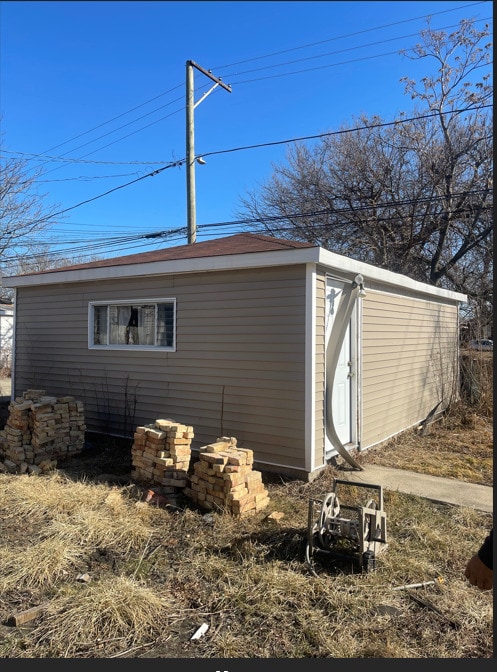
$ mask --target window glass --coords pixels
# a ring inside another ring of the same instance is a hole
[[[157,345],[162,346],[173,346],[174,326],[174,306],[171,304],[158,304],[157,337]]]
[[[93,343],[96,345],[103,345],[107,344],[107,306],[94,306],[94,330]]]
[[[175,303],[171,302],[138,304],[123,304],[93,305],[93,345],[112,345],[136,347],[142,346],[157,347],[173,347],[174,343],[175,311]]]

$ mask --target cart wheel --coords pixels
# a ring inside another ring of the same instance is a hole
[[[307,552],[308,542],[307,538],[304,534],[300,540],[298,546],[298,553],[299,561],[304,562],[308,561],[307,560]]]
[[[311,543],[307,542],[305,550],[305,557],[307,566],[310,572],[313,576],[318,577],[318,575],[315,568],[313,560],[313,552],[311,549]]]
[[[371,571],[376,569],[376,557],[373,551],[365,551],[362,556],[362,561],[363,571],[367,573]]]

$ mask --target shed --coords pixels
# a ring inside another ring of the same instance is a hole
[[[13,398],[29,388],[42,388],[54,396],[72,395],[84,402],[86,427],[91,432],[132,437],[135,427],[165,417],[194,427],[193,451],[223,435],[236,437],[239,445],[253,450],[256,468],[312,480],[339,453],[354,464],[354,456],[422,422],[437,405],[440,411],[457,395],[459,306],[467,296],[420,282],[332,252],[312,244],[242,232],[232,236],[28,274],[3,278],[3,285],[15,289],[15,337],[12,385]]]

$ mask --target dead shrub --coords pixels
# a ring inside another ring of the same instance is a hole
[[[45,651],[47,646],[54,657],[93,657],[93,653],[102,647],[113,649],[117,644],[120,649],[140,645],[147,638],[159,635],[164,625],[164,621],[173,604],[171,597],[167,594],[160,595],[155,591],[141,584],[132,577],[119,576],[107,581],[82,585],[56,597],[49,606],[47,616],[32,634],[36,649],[40,645]]]
[[[460,360],[460,389],[461,399],[465,406],[470,408],[474,412],[486,417],[490,417],[493,412],[493,353],[489,352],[476,352],[466,353],[461,353]]]

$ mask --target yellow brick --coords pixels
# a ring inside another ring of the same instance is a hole
[[[191,449],[188,447],[170,447],[170,452],[171,456],[174,456],[178,458],[189,459],[191,455]]]
[[[252,494],[257,495],[261,493],[266,493],[266,489],[262,483],[251,483],[247,484],[248,491]]]
[[[200,456],[200,460],[204,462],[208,462],[210,464],[225,464],[225,458],[215,453],[201,453]]]
[[[143,449],[143,450],[142,454],[144,458],[149,460],[154,461],[157,459],[157,451],[153,449],[151,449],[151,447],[147,445]]]
[[[242,453],[245,454],[246,458],[247,464],[252,464],[254,459],[253,454],[253,450],[251,449],[242,448],[238,447],[237,450]]]
[[[248,496],[248,491],[245,486],[238,486],[235,488],[230,490],[227,494],[227,500],[232,502],[241,500]]]
[[[227,464],[224,469],[224,472],[227,473],[238,473],[241,471],[241,467],[242,466],[238,465]]]
[[[162,430],[166,430],[172,426],[177,424],[174,420],[170,419],[157,419],[154,424],[157,428]]]
[[[260,500],[256,502],[256,510],[262,510],[268,506],[270,502],[270,499],[267,495],[265,498]]]
[[[230,464],[239,466],[242,465],[246,465],[247,461],[247,458],[245,454],[238,451],[237,452],[233,454],[229,457],[228,462]]]
[[[249,509],[255,509],[255,502],[253,496],[248,495],[241,500],[234,500],[231,504],[232,511],[236,513],[241,513],[246,511]]]
[[[249,482],[257,483],[258,482],[262,482],[262,476],[261,472],[257,471],[250,471],[246,473],[246,481]]]
[[[245,479],[242,473],[223,473],[222,477],[224,481],[232,487],[235,487],[241,485],[245,485]]]
[[[172,458],[169,457],[167,458],[156,457],[156,463],[165,467],[173,466],[174,462]]]
[[[265,500],[269,500],[269,496],[267,491],[263,491],[256,493],[252,493],[257,504]]]
[[[146,431],[147,438],[163,439],[167,439],[167,432],[160,430],[150,426],[147,426]]]
[[[181,437],[176,437],[172,438],[169,434],[167,440],[167,445],[171,447],[178,446],[189,446],[191,442],[190,439]]]

